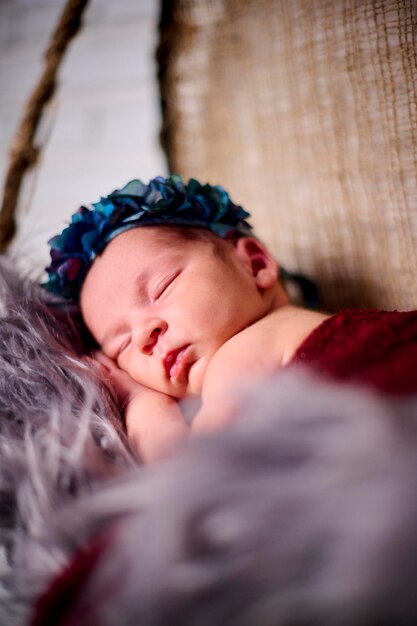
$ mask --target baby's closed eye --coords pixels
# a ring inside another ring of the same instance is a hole
[[[158,282],[154,290],[153,297],[154,301],[158,300],[167,290],[174,282],[179,275],[181,270],[176,270],[163,277],[163,279]]]
[[[131,342],[131,337],[130,333],[128,337],[127,335],[121,342],[117,348],[115,355],[113,359],[116,363],[119,356],[128,348]]]

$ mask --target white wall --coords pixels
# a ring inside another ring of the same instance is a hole
[[[59,89],[42,122],[38,139],[44,144],[40,163],[26,178],[19,206],[19,232],[10,250],[23,260],[24,266],[38,272],[48,261],[47,239],[61,229],[65,220],[80,204],[93,202],[135,177],[146,179],[167,172],[165,159],[159,144],[160,115],[154,55],[158,36],[159,0],[90,0],[84,16],[84,27],[70,45],[61,68]],[[0,175],[3,184],[8,155],[9,144],[25,102],[40,74],[42,63],[42,55],[65,0],[0,0]]]

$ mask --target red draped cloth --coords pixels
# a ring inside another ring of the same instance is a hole
[[[292,363],[308,365],[338,380],[344,380],[368,385],[385,392],[402,394],[417,392],[417,311],[404,312],[375,310],[356,310],[350,309],[341,312],[327,319],[308,336],[295,353]]]

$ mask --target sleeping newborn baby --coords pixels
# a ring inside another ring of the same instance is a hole
[[[145,185],[137,180],[95,204],[92,211],[82,206],[61,235],[51,240],[51,262],[47,289],[79,303],[84,321],[99,348],[96,359],[119,400],[131,446],[145,462],[164,456],[191,431],[178,402],[190,396],[201,396],[202,404],[193,420],[191,429],[197,432],[220,427],[232,418],[236,394],[251,381],[303,357],[302,348],[315,329],[325,328],[330,316],[291,305],[279,275],[279,265],[262,243],[253,236],[244,210],[232,202],[224,189],[218,186],[202,185],[192,179],[186,186],[179,177],[158,178]]]

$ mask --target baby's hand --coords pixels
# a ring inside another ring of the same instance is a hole
[[[121,408],[124,410],[134,398],[147,393],[157,393],[132,379],[131,376],[117,366],[115,362],[107,356],[101,351],[97,351],[94,355],[94,360],[97,367],[103,380],[112,390],[115,394]]]
[[[170,396],[145,386],[132,379],[126,372],[122,370],[108,357],[101,352],[95,354],[96,362],[101,371],[102,378],[111,388],[115,392],[124,413],[127,433],[129,442],[140,458],[145,462],[156,460],[171,453],[188,435],[189,430],[176,401]]]

